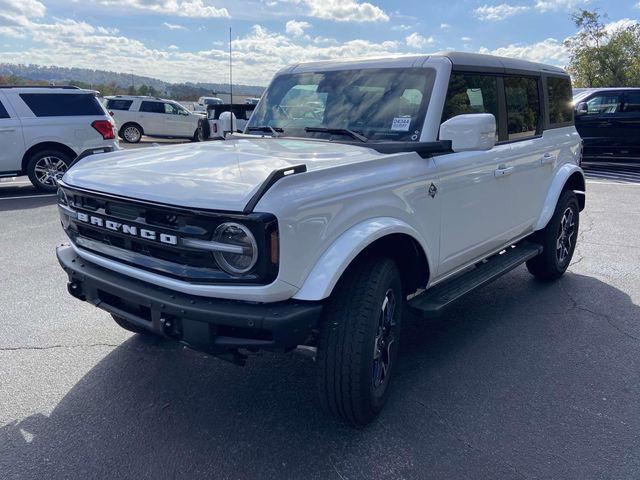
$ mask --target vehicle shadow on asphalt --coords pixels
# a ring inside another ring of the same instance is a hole
[[[382,416],[365,430],[352,430],[320,412],[315,398],[314,365],[311,359],[296,355],[257,354],[243,369],[165,341],[134,336],[112,351],[70,390],[49,415],[37,414],[0,428],[0,469],[2,478],[428,478],[514,478],[525,472],[544,478],[629,478],[633,462],[621,460],[637,446],[638,419],[631,399],[638,397],[637,372],[637,338],[618,317],[640,319],[640,311],[627,294],[595,278],[570,273],[555,284],[541,284],[522,272],[504,277],[461,302],[441,320],[425,322],[409,317],[405,325],[394,391]],[[599,403],[598,375],[607,375],[610,402],[605,412]],[[608,368],[623,368],[635,374],[600,372],[594,368],[603,357],[608,357]],[[606,429],[592,411],[602,412],[616,421]],[[600,305],[598,299],[607,299],[607,306]]]
[[[34,196],[22,198],[4,198],[0,195],[0,212],[11,212],[37,208],[48,206],[56,204],[57,200],[55,195],[48,195],[44,196]]]

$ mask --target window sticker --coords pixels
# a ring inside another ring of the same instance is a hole
[[[393,120],[391,128],[392,131],[409,131],[411,121],[411,117],[397,117],[393,119]]]

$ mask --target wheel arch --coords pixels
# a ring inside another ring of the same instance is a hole
[[[336,285],[348,269],[364,259],[373,256],[385,256],[395,261],[400,271],[405,292],[409,294],[428,283],[431,265],[428,251],[418,232],[409,225],[399,220],[391,218],[376,218],[356,225],[344,233],[329,246],[318,260],[294,298],[299,300],[318,301],[329,297]]]
[[[62,152],[69,156],[73,160],[78,154],[71,148],[64,144],[57,142],[51,141],[47,141],[38,143],[32,146],[27,150],[23,156],[21,164],[21,173],[26,172],[28,163],[32,157],[34,155],[38,152],[46,150],[57,150]]]
[[[536,231],[544,228],[553,216],[558,200],[563,191],[567,190],[571,190],[575,192],[578,198],[580,211],[584,210],[586,203],[586,182],[582,169],[576,165],[570,165],[568,164],[561,167],[557,173],[547,194],[541,214],[535,226]]]
[[[140,129],[142,135],[144,135],[144,128],[138,122],[131,120],[126,122],[119,128],[118,132],[118,136],[122,137],[124,129],[129,125],[131,125],[135,126]]]

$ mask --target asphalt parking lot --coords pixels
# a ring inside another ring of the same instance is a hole
[[[320,413],[315,397],[313,360],[294,354],[253,356],[244,369],[161,340],[147,340],[120,330],[105,313],[66,294],[66,279],[55,258],[54,247],[64,241],[53,196],[37,196],[23,180],[0,183],[0,283],[0,479],[175,478],[367,479],[371,478],[462,479],[640,479],[640,179],[595,177],[588,184],[588,206],[582,217],[578,248],[568,274],[553,285],[535,282],[523,266],[465,299],[442,319],[426,323],[412,318],[405,327],[393,393],[383,415],[365,430],[353,430]]]

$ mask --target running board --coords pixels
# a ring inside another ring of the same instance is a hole
[[[491,282],[532,258],[540,254],[544,248],[540,245],[529,242],[521,242],[479,263],[471,270],[435,286],[412,298],[409,302],[409,307],[423,313],[424,318],[436,317],[440,315],[446,307],[467,294]]]

